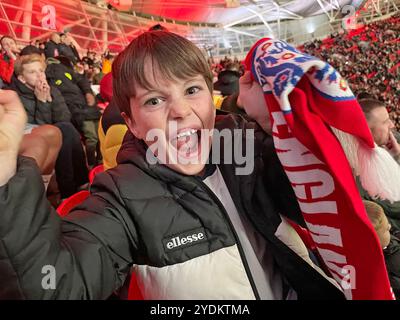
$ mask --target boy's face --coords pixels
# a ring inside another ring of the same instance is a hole
[[[388,246],[390,241],[390,232],[391,226],[388,221],[387,217],[382,213],[383,220],[379,227],[379,228],[376,229],[377,234],[381,244],[382,248],[384,248]]]
[[[201,173],[204,168],[204,161],[199,161],[203,156],[207,161],[211,146],[211,137],[206,136],[202,129],[213,130],[215,121],[215,110],[209,90],[203,76],[199,75],[188,79],[179,79],[169,82],[157,69],[153,70],[151,63],[146,63],[145,68],[152,88],[149,90],[139,86],[136,87],[136,96],[130,99],[131,118],[122,113],[126,122],[131,131],[138,139],[142,139],[149,147],[155,143],[154,138],[150,135],[155,133],[155,128],[165,136],[161,149],[165,150],[166,163],[164,163],[157,151],[153,152],[161,162],[175,171],[188,175],[196,175]],[[161,144],[157,139],[157,145]]]
[[[36,61],[31,63],[23,65],[23,67],[22,74],[18,76],[18,79],[28,87],[33,90],[40,80],[41,82],[46,81],[45,70],[45,65],[38,61]]]

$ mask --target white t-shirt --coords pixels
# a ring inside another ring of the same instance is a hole
[[[237,234],[242,247],[259,295],[262,300],[279,300],[283,299],[283,289],[282,278],[274,262],[271,254],[268,250],[267,244],[264,238],[260,235],[246,218],[240,216],[222,176],[218,168],[214,172],[214,173],[203,180],[203,181],[214,193],[223,205],[228,214],[230,219]]]

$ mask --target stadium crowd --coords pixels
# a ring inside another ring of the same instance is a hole
[[[395,123],[397,130],[400,129],[400,39],[400,17],[398,14],[390,18],[369,24],[365,26],[349,32],[332,34],[329,38],[322,40],[317,40],[304,44],[300,49],[329,63],[337,69],[348,81],[353,91],[357,95],[367,93],[374,98],[383,101],[387,106],[390,112],[391,117]]]
[[[90,187],[89,172],[100,165],[102,170],[116,167],[116,158],[128,128],[133,132],[136,124],[130,122],[129,111],[117,105],[118,99],[113,98],[111,73],[114,55],[107,50],[100,56],[89,49],[84,57],[77,49],[77,45],[70,34],[54,32],[46,42],[37,41],[20,49],[12,37],[6,35],[0,38],[1,49],[0,60],[0,89],[11,89],[17,93],[27,114],[28,118],[19,154],[36,160],[46,188],[50,183],[51,177],[55,177],[59,196],[53,205],[57,207],[65,200]],[[392,127],[400,128],[400,37],[400,16],[396,15],[386,20],[372,23],[353,31],[333,34],[327,39],[305,43],[300,49],[329,63],[348,81],[362,108],[376,144],[391,155],[397,166],[400,161],[400,147]],[[356,180],[370,219],[379,239],[389,270],[391,284],[398,299],[400,296],[400,239],[400,201],[378,198],[366,190],[362,176]],[[239,79],[245,75],[244,65],[238,59],[226,57],[217,63],[210,57],[206,65],[214,78],[211,86],[222,98],[218,100],[220,113],[246,113],[246,102],[239,100]],[[174,191],[172,207],[177,212],[181,209],[181,191]],[[131,195],[123,195],[124,200],[140,202]],[[102,207],[113,201],[102,195]],[[149,190],[158,190],[158,185],[149,183]],[[229,210],[236,205],[229,195]],[[379,116],[386,119],[385,124],[378,124]],[[155,97],[150,103],[162,103]],[[166,196],[160,194],[154,203]],[[115,261],[123,262],[124,258],[118,257]],[[111,152],[112,160],[105,162]],[[114,221],[115,217],[110,214],[109,219]],[[96,86],[100,86],[99,92],[95,92]],[[142,117],[143,124],[149,119]],[[167,185],[171,190],[178,187]],[[121,267],[115,262],[115,269]],[[290,296],[289,288],[285,295]],[[186,44],[190,50],[196,50]],[[177,42],[182,40],[172,39]]]

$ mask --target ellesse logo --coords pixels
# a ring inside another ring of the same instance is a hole
[[[178,235],[171,236],[167,238],[163,239],[163,243],[165,251],[171,251],[173,250],[191,246],[202,242],[207,241],[206,232],[205,234],[204,228],[199,228],[197,229],[191,230]]]

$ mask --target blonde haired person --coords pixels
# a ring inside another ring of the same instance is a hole
[[[38,54],[30,54],[19,57],[15,63],[15,72],[17,79],[12,83],[12,87],[18,94],[27,115],[27,123],[25,127],[25,133],[45,130],[43,126],[50,127],[55,126],[62,132],[62,143],[55,165],[56,176],[62,199],[66,198],[77,192],[80,186],[88,182],[86,161],[79,134],[70,121],[71,115],[63,97],[57,88],[50,86],[47,81],[45,73],[46,65],[42,56]],[[46,135],[49,147],[54,145],[53,136]]]

